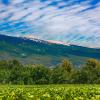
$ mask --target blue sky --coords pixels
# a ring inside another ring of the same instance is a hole
[[[59,41],[69,43],[75,44],[83,46],[94,47],[99,47],[100,49],[100,0],[0,0],[0,34],[2,34],[14,36],[22,36],[39,38],[45,40]]]

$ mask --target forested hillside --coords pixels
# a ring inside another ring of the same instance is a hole
[[[90,57],[100,59],[100,49],[96,49],[83,47],[74,45],[69,45],[53,44],[46,41],[36,39],[34,40],[26,39],[28,38],[15,37],[0,35],[0,58],[1,60],[16,59],[20,60],[22,63],[29,64],[29,63],[34,64],[42,64],[46,65],[51,66],[58,64],[62,59],[66,59],[67,58],[71,60],[74,64],[79,65],[87,58],[92,58]]]

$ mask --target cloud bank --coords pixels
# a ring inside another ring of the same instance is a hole
[[[94,47],[99,47],[100,49],[100,1],[98,0],[0,0],[0,34],[10,35],[15,36],[28,36],[28,35],[39,38],[45,40],[53,40],[62,42],[66,42],[83,46]]]

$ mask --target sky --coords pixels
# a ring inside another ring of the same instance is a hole
[[[100,48],[100,0],[0,0],[0,34],[15,36],[19,36],[32,37],[38,38],[44,40],[60,41],[61,42],[74,44],[82,46],[97,48]]]

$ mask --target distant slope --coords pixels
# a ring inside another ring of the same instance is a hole
[[[68,45],[56,44],[41,40],[35,39],[31,40],[27,38],[15,37],[8,36],[2,35],[0,35],[0,60],[7,59],[17,58],[18,59],[24,63],[30,63],[45,64],[51,66],[49,65],[54,65],[60,62],[60,60],[65,59],[63,58],[68,58],[73,61],[73,63],[77,64],[82,63],[85,58],[91,58],[89,57],[100,59],[100,49],[96,49],[83,47],[74,45]]]

